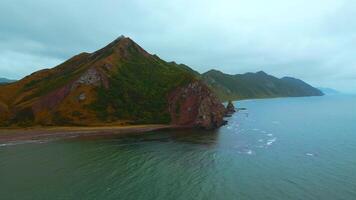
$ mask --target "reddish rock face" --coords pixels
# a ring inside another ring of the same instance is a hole
[[[69,85],[67,85],[50,93],[44,97],[42,98],[37,102],[33,104],[32,109],[35,112],[33,113],[37,113],[43,110],[47,109],[49,110],[60,104],[63,99],[70,93],[70,90],[71,86]]]
[[[185,126],[190,127],[198,127],[207,129],[211,129],[216,128],[222,126],[225,122],[223,118],[226,112],[225,108],[220,102],[217,97],[213,94],[207,86],[199,81],[195,81],[187,85],[188,86],[181,87],[171,92],[168,98],[170,116],[171,114],[172,124]]]
[[[79,79],[60,88],[39,99],[32,107],[32,111],[33,110],[35,114],[44,110],[51,110],[60,104],[70,93],[76,89],[81,85],[90,85],[94,87],[103,84],[106,89],[108,86],[108,81],[106,76],[94,68],[91,68],[85,72]]]

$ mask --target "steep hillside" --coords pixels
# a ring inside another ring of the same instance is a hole
[[[16,125],[28,126],[37,125],[93,125],[107,123],[128,123],[132,124],[143,123],[172,123],[182,125],[210,128],[219,126],[223,123],[222,116],[225,110],[216,98],[204,84],[197,79],[196,75],[184,66],[166,62],[155,55],[151,55],[129,38],[122,36],[105,47],[93,53],[82,53],[74,57],[54,68],[42,70],[34,73],[15,83],[0,86],[0,107],[1,111],[0,121],[3,126]],[[187,92],[196,90],[195,94],[191,97],[174,98],[176,92],[182,88]],[[194,114],[190,116],[188,121],[181,121],[175,119],[185,117],[183,108],[191,110]],[[205,101],[215,105],[207,110],[201,111]],[[200,119],[205,117],[208,123],[202,123]],[[183,106],[188,102],[195,102],[187,107]]]
[[[209,85],[217,94],[221,100],[227,100],[231,99],[235,100],[239,99],[258,98],[283,97],[315,96],[320,96],[324,94],[317,89],[298,79],[287,77],[279,79],[273,76],[269,75],[262,71],[255,73],[238,74],[234,75],[225,74],[219,71],[215,70],[211,70],[201,75],[203,80],[203,81]]]

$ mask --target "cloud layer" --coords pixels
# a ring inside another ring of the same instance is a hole
[[[352,19],[356,9],[356,2],[352,0],[272,0],[268,1],[258,0],[222,0],[218,1],[200,0],[191,1],[185,0],[166,1],[162,0],[113,0],[91,1],[78,0],[74,1],[64,0],[60,1],[36,0],[29,1],[19,0],[1,0],[0,5],[0,76],[11,78],[20,78],[36,70],[54,66],[74,55],[84,51],[91,52],[103,46],[122,34],[132,38],[151,53],[157,54],[164,59],[187,64],[201,72],[214,68],[230,73],[240,73],[263,70],[277,76],[287,75],[301,78],[316,86],[332,87],[349,92],[356,92],[356,63],[355,59],[356,45],[356,21]]]

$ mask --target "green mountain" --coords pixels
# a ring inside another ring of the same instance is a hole
[[[91,53],[82,53],[51,69],[45,69],[34,73],[17,82],[0,86],[0,125],[6,126],[15,125],[27,126],[40,125],[92,125],[113,123],[118,124],[169,124],[209,128],[218,127],[223,123],[224,107],[206,85],[198,79],[197,75],[187,66],[165,61],[155,55],[151,55],[129,38],[122,36],[98,51]]]
[[[273,76],[269,75],[262,71],[255,73],[251,73],[231,75],[223,73],[219,71],[215,70],[211,70],[201,75],[202,80],[211,87],[221,100],[236,100],[240,99],[261,98],[284,97],[316,96],[320,96],[324,94],[319,90],[298,79],[293,78],[289,77],[285,77],[280,79]]]

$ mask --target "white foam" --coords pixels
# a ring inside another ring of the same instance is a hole
[[[21,144],[25,144],[28,142],[12,142],[8,143],[0,144],[0,147],[4,147],[17,145]]]
[[[216,157],[216,153],[213,154],[213,158],[215,161]]]
[[[0,147],[5,147],[19,145],[25,144],[36,143],[41,144],[49,142],[51,140],[28,140],[26,141],[22,141],[12,142],[0,144]]]
[[[312,153],[307,153],[304,155],[308,156],[312,156],[313,158],[314,154]]]
[[[273,134],[267,134],[267,136],[272,137],[273,137]]]
[[[264,140],[263,139],[259,139],[258,142],[263,142]]]
[[[261,131],[261,133],[266,134],[268,132],[264,131]]]
[[[237,152],[241,154],[254,155],[255,153],[255,152],[249,149],[246,149],[244,150]]]
[[[269,140],[268,139],[266,145],[269,146],[273,144],[275,141],[276,143],[277,138],[273,138]]]
[[[254,131],[259,131],[261,129],[253,128],[255,129],[251,129]]]

